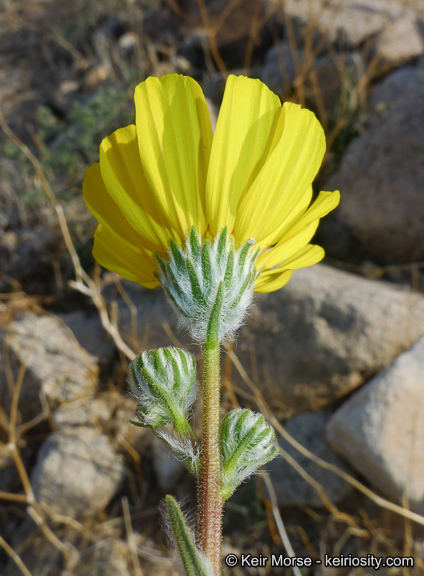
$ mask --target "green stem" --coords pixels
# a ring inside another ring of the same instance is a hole
[[[221,469],[219,435],[220,419],[220,353],[219,330],[220,318],[224,293],[224,285],[221,281],[218,291],[216,300],[210,317],[206,342],[203,347],[203,376],[202,399],[203,404],[202,417],[202,443],[200,459],[199,486],[199,537],[203,549],[212,564],[215,576],[220,576],[221,552],[221,543],[223,500],[220,494],[221,488]]]

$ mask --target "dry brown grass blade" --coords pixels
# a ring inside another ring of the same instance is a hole
[[[0,534],[0,545],[9,557],[13,560],[24,576],[32,576],[31,572],[27,568],[20,557],[7,542],[3,539]]]
[[[371,500],[380,507],[410,520],[416,523],[424,526],[424,517],[418,514],[406,509],[399,505],[395,504],[380,496],[352,476],[342,470],[338,467],[323,460],[315,455],[305,448],[291,436],[287,432],[275,417],[266,402],[258,388],[249,377],[238,359],[230,350],[229,353],[235,366],[241,377],[246,384],[253,392],[259,411],[264,414],[267,419],[281,435],[288,442],[302,454],[319,466],[335,474],[340,477]]]
[[[287,553],[288,557],[295,557],[294,551],[292,547],[286,530],[279,510],[278,503],[275,491],[271,480],[268,475],[264,475],[264,480],[269,494],[274,518],[278,531],[280,538]],[[300,569],[295,565],[292,569],[295,576],[302,576]]]
[[[125,526],[126,526],[128,547],[130,551],[135,576],[143,576],[143,572],[141,568],[138,556],[136,538],[133,532],[130,513],[129,510],[128,499],[124,496],[121,501],[123,510]]]
[[[205,0],[198,0],[198,3],[203,25],[206,32],[208,36],[208,40],[211,53],[214,58],[219,70],[225,79],[228,75],[227,69],[219,51],[216,40],[216,32],[213,26],[210,22],[209,16],[206,5]]]

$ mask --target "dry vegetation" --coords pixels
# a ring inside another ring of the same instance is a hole
[[[148,328],[144,335],[119,333],[114,308],[103,297],[104,279],[98,265],[94,265],[89,254],[94,223],[81,205],[80,187],[85,167],[96,158],[98,141],[130,116],[132,86],[150,74],[159,74],[175,66],[178,45],[190,30],[201,30],[205,39],[205,64],[211,76],[227,74],[226,58],[220,53],[226,37],[243,16],[243,1],[235,0],[225,3],[164,1],[160,23],[149,22],[157,17],[154,2],[113,1],[81,3],[26,2],[1,0],[0,10],[3,14],[0,43],[5,51],[1,59],[9,74],[14,65],[11,52],[21,50],[24,36],[32,33],[37,43],[35,53],[26,59],[30,66],[40,59],[31,94],[22,90],[21,70],[2,88],[5,105],[0,113],[0,124],[4,133],[2,166],[5,197],[18,206],[20,222],[29,226],[53,222],[55,250],[43,264],[42,272],[34,269],[18,278],[9,277],[0,300],[0,325],[5,325],[19,312],[30,309],[47,315],[70,305],[96,307],[104,329],[114,341],[120,360],[103,382],[103,388],[125,391],[126,364],[148,341]],[[31,550],[37,549],[48,575],[119,574],[119,566],[104,572],[105,550],[113,540],[129,563],[130,574],[175,574],[155,509],[162,495],[157,488],[147,494],[149,473],[131,436],[122,440],[129,479],[122,494],[97,518],[85,521],[58,515],[34,498],[28,471],[33,461],[26,456],[55,428],[47,402],[42,413],[30,421],[21,421],[19,405],[25,365],[14,380],[4,349],[4,376],[14,396],[10,413],[0,412],[0,461],[13,460],[22,487],[15,493],[0,492],[0,573],[10,558],[24,576],[32,576],[25,559],[31,559]],[[283,425],[284,413],[277,413],[266,404],[257,381],[249,375],[230,349],[224,368],[224,403],[228,406],[248,405],[263,412],[279,433],[306,457],[344,479],[355,488],[354,496],[339,509],[330,502],[323,487],[283,450],[281,455],[315,488],[322,500],[322,509],[289,509],[279,512],[270,478],[261,476],[245,485],[228,506],[224,530],[224,549],[255,550],[262,553],[285,551],[314,557],[325,552],[334,555],[344,552],[415,556],[416,569],[389,573],[405,576],[424,573],[423,553],[415,545],[415,536],[424,534],[424,518],[414,513],[381,497],[355,478],[307,451],[286,433]],[[287,97],[304,105],[313,103],[327,134],[329,150],[324,171],[332,171],[348,141],[361,130],[366,114],[365,101],[379,63],[371,59],[367,72],[354,83],[340,65],[341,97],[331,115],[326,107],[322,86],[313,66],[322,49],[333,50],[324,38],[316,42],[313,27],[305,31],[303,57],[297,60],[295,30],[279,6],[293,51],[296,74],[293,91]],[[273,11],[264,11],[258,1],[250,12],[243,39],[244,59],[240,66],[247,75],[255,68],[255,54],[264,32],[276,42],[279,34]],[[146,37],[138,36],[128,59],[112,36],[97,37],[104,43],[98,48],[93,40],[98,24],[116,12],[135,29],[145,23]],[[352,263],[339,264],[366,275],[408,278],[415,289],[420,289],[422,263],[400,267],[375,267],[364,269]],[[68,98],[65,90],[63,107],[74,106],[66,118],[51,95],[67,82],[80,91],[86,104]],[[136,309],[118,279],[114,278],[133,315],[133,327],[137,326]],[[19,548],[13,549],[9,542],[28,518]],[[243,390],[234,383],[234,373],[246,384]],[[176,343],[178,337],[168,329],[170,342]],[[237,568],[227,572],[236,575],[245,573]],[[92,567],[90,572],[83,571],[86,563]],[[214,4],[226,9],[214,11]]]

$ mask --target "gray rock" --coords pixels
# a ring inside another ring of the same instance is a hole
[[[284,458],[280,456],[265,466],[269,473],[274,486],[279,504],[283,505],[316,506],[322,506],[323,502],[317,490],[294,469]],[[332,464],[336,465],[349,472],[343,461],[334,454],[325,439],[325,432],[327,423],[331,415],[324,412],[306,412],[289,419],[284,426],[286,431],[299,443],[315,455]],[[329,471],[322,468],[303,455],[282,437],[278,436],[279,446],[288,453],[303,469],[309,475],[321,485],[326,496],[332,503],[336,504],[348,495],[351,490],[350,485],[339,477]]]
[[[65,403],[53,412],[53,419],[58,429],[62,429],[76,426],[105,425],[110,421],[115,406],[107,395],[103,395],[95,398],[89,397],[80,399],[70,403]]]
[[[408,12],[390,24],[379,36],[375,44],[375,57],[378,62],[377,71],[382,71],[386,72],[424,54],[424,36],[423,32],[424,24],[412,13]]]
[[[129,556],[128,546],[122,541],[110,538],[108,539],[102,539],[83,553],[80,564],[74,571],[75,576],[130,576],[129,565]]]
[[[364,73],[365,67],[361,55],[357,52],[322,56],[311,60],[309,55],[300,49],[294,50],[289,42],[285,41],[274,46],[267,54],[263,70],[260,78],[272,91],[281,96],[287,95],[293,88],[296,77],[302,78],[303,91],[308,105],[324,113],[328,116],[334,116],[338,103],[354,96],[355,89]]]
[[[98,314],[88,315],[81,311],[74,311],[69,313],[59,314],[58,318],[64,322],[73,333],[79,344],[83,348],[94,358],[96,359],[100,366],[106,365],[115,357],[115,346],[111,337],[107,334],[102,325]]]
[[[283,95],[287,93],[292,89],[293,83],[296,77],[296,64],[302,63],[303,51],[299,50],[294,50],[288,40],[277,44],[268,51],[266,57],[260,79],[275,93],[279,95]]]
[[[400,501],[406,493],[411,510],[424,514],[424,420],[422,416],[424,412],[424,338],[421,338],[413,347],[399,356],[388,369],[376,376],[362,389],[344,404],[333,416],[328,426],[328,439],[334,449],[348,460],[355,469],[368,479],[371,484],[389,496]]]
[[[357,87],[365,72],[365,64],[359,52],[352,52],[340,54],[328,55],[316,59],[311,67],[304,84],[304,91],[307,104],[330,118],[336,119],[339,113],[339,106],[348,107],[355,106],[358,98]]]
[[[125,473],[122,461],[114,452],[107,437],[92,428],[80,427],[57,432],[47,438],[40,449],[35,467],[32,472],[31,481],[35,496],[40,502],[44,502],[57,513],[70,516],[92,517],[105,508],[120,488]]]
[[[22,365],[26,366],[20,398],[19,409],[23,417],[30,418],[41,412],[40,394],[44,394],[53,409],[62,403],[93,395],[96,388],[98,376],[98,368],[93,357],[80,347],[72,336],[55,317],[40,316],[30,313],[26,313],[0,330],[0,341],[9,351],[9,359],[15,383]],[[11,393],[2,373],[0,377],[0,404],[8,411],[10,407]]]
[[[374,102],[383,95],[394,94],[394,100],[388,101],[369,118],[369,128],[351,143],[345,153],[339,171],[330,178],[325,189],[341,189],[342,196],[336,217],[345,225],[362,251],[370,257],[384,263],[407,263],[424,259],[423,231],[424,227],[424,164],[418,160],[424,156],[424,84],[421,68],[414,73],[408,71],[409,79],[405,89],[396,96],[395,85],[400,85],[400,75],[393,82],[387,80],[386,89],[382,88],[373,97]],[[408,73],[402,73],[403,79]]]
[[[391,106],[399,98],[414,92],[418,84],[424,83],[424,69],[409,66],[405,66],[389,74],[383,81],[378,84],[372,93],[370,99],[370,106],[381,114],[387,112],[387,108]]]
[[[424,333],[424,298],[417,294],[411,294],[385,283],[367,280],[320,264],[310,268],[295,271],[291,280],[282,290],[269,294],[256,294],[255,304],[245,326],[241,330],[236,351],[241,362],[248,371],[254,356],[258,371],[257,379],[274,404],[279,402],[297,411],[315,410],[351,392],[387,365]]]
[[[77,549],[78,557],[73,555],[72,576],[129,576],[128,564],[129,560],[129,553],[127,544],[120,540],[112,538],[101,538],[95,543],[91,540],[87,542],[81,542],[81,534],[71,529],[68,524],[66,534],[62,536],[63,540]],[[34,533],[34,521],[28,518],[14,532],[10,543],[15,549],[19,549],[20,557],[32,576],[63,575],[63,553],[41,533]],[[12,559],[1,572],[2,576],[22,576],[22,572]]]
[[[323,36],[332,42],[340,42],[344,47],[354,48],[381,31],[389,24],[406,12],[399,2],[392,0],[342,0],[313,0],[285,0],[284,7],[287,16],[295,22],[299,27],[308,29],[312,26],[321,32]],[[279,0],[268,0],[268,10],[281,4]]]

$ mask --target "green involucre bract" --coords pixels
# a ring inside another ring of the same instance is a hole
[[[252,299],[255,281],[258,275],[255,264],[258,254],[247,241],[239,250],[235,246],[234,238],[228,236],[226,226],[215,238],[213,242],[208,238],[202,242],[193,227],[182,249],[171,240],[167,260],[157,256],[161,272],[158,278],[175,309],[181,324],[187,328],[194,339],[202,343],[206,341],[210,317],[217,298],[217,293],[222,281],[224,287],[218,332],[219,342],[232,335],[242,323]]]

